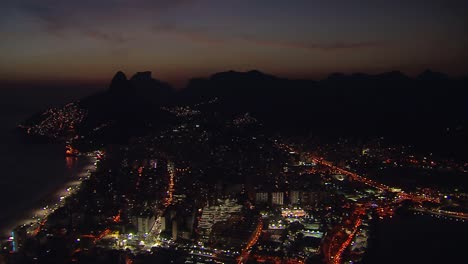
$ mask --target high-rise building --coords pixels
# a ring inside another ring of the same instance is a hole
[[[292,205],[299,204],[300,202],[300,197],[301,199],[300,192],[301,191],[291,191],[290,194],[290,202]]]
[[[275,205],[283,205],[284,203],[284,193],[282,192],[273,192],[272,195],[272,204]]]
[[[256,203],[268,203],[268,193],[266,192],[258,192],[260,193],[256,193],[255,199],[256,197]]]
[[[178,234],[178,230],[177,221],[174,219],[172,222],[172,240],[175,241],[177,240]]]
[[[233,214],[237,214],[241,212],[242,205],[237,204],[236,200],[226,200],[224,203],[217,206],[208,206],[204,208],[202,214],[198,223],[198,228],[200,232],[201,236],[199,240],[203,242],[208,242],[212,229],[213,225],[220,222],[227,221]]]
[[[155,222],[155,217],[153,216],[138,216],[133,220],[138,232],[142,234],[149,233],[152,227]]]
[[[159,220],[161,226],[160,230],[161,228],[161,231],[165,231],[166,229],[166,217],[162,216],[161,217],[160,215]]]

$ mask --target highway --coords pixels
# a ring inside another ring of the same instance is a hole
[[[263,221],[261,217],[260,217],[258,221],[257,226],[255,230],[250,239],[245,247],[242,251],[241,254],[238,259],[238,264],[246,263],[248,261],[250,253],[251,248],[256,244],[262,232],[263,228]]]
[[[383,184],[379,183],[357,174],[336,166],[331,162],[318,157],[312,157],[312,160],[316,163],[325,166],[338,173],[346,175],[350,177],[354,180],[383,191],[392,192],[393,188]],[[440,199],[437,197],[433,197],[414,194],[401,191],[399,194],[400,201],[407,200],[411,200],[414,202],[421,203],[425,201],[431,202],[440,203]]]
[[[366,213],[367,208],[363,206],[357,206],[354,210],[350,216],[343,220],[341,225],[328,232],[322,248],[323,254],[324,252],[325,262],[331,264],[337,264],[341,263],[343,254],[349,245],[352,241],[356,233],[362,222],[361,216]]]
[[[467,213],[457,212],[448,211],[437,209],[413,208],[415,209],[412,210],[426,214],[435,216],[439,216],[460,220],[463,222],[468,221],[468,215]]]
[[[148,249],[152,247],[154,241],[158,239],[161,232],[161,228],[162,224],[159,216],[162,216],[167,208],[173,201],[173,195],[175,188],[175,167],[173,162],[168,160],[167,170],[169,175],[169,180],[167,190],[167,195],[163,202],[163,207],[155,217],[156,217],[155,221],[148,234],[145,240],[145,248]]]
[[[329,232],[322,248],[325,256],[326,263],[335,264],[342,263],[343,254],[348,247],[362,222],[361,216],[365,214],[371,207],[373,203],[367,203],[361,206],[358,206],[350,217],[344,220],[342,224]],[[324,166],[338,174],[348,175],[352,180],[360,182],[366,185],[386,192],[393,193],[394,188],[367,178],[347,170],[334,165],[332,162],[326,160],[322,157],[317,157],[309,153],[307,153],[314,163]],[[401,191],[398,193],[396,201],[389,203],[380,202],[378,205],[377,211],[381,217],[387,216],[391,217],[394,211],[394,207],[405,200],[410,200],[417,203],[427,202],[440,203],[439,197],[431,197],[427,195],[420,195]],[[453,217],[459,217],[463,218],[467,216],[461,213],[447,212],[443,212],[439,210],[437,213]],[[297,153],[295,149],[285,144],[278,144],[278,146],[291,153]]]

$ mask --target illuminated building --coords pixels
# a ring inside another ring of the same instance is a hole
[[[264,192],[259,192],[261,193],[256,193],[256,203],[267,203],[268,201],[268,193]]]
[[[138,233],[145,234],[145,233],[149,233],[151,229],[155,222],[155,217],[153,216],[141,217],[143,216],[137,216],[139,217],[134,217],[133,222],[135,225],[137,229]]]
[[[66,150],[65,152],[66,156],[76,156],[78,153],[79,152],[70,145],[68,145],[66,146]]]
[[[298,191],[291,191],[290,194],[290,202],[292,205],[297,204],[301,203],[300,202],[300,192]]]
[[[176,222],[175,218],[172,222],[172,238],[175,242],[177,240],[178,232],[177,220]]]
[[[218,206],[208,206],[204,208],[200,219],[198,225],[199,232],[202,234],[201,241],[207,242],[209,238],[210,233],[211,235],[212,228],[216,223],[228,220],[233,214],[240,213],[242,206],[236,203],[235,200],[231,200],[227,199],[224,203]]]
[[[165,231],[166,229],[166,218],[164,216],[160,216],[159,219],[159,221],[161,225],[160,229],[162,230],[160,231]]]
[[[305,211],[303,209],[295,207],[296,208],[282,208],[282,212],[281,213],[283,217],[303,217],[307,215]]]
[[[272,204],[275,205],[283,205],[284,203],[284,193],[282,192],[273,192],[272,195]]]

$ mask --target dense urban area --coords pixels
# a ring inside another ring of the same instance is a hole
[[[44,207],[29,224],[23,224],[11,232],[11,237],[2,244],[2,257],[10,263],[266,263],[359,263],[366,254],[372,224],[398,214],[421,214],[456,222],[468,221],[468,197],[465,190],[450,184],[439,184],[437,176],[442,173],[455,178],[468,173],[468,164],[440,158],[430,153],[416,153],[411,146],[386,144],[384,138],[374,138],[362,143],[341,139],[332,143],[323,143],[313,138],[292,138],[264,133],[260,122],[247,112],[228,121],[202,109],[216,103],[216,99],[191,106],[161,107],[161,110],[173,116],[177,122],[143,136],[132,138],[128,144],[112,144],[85,152],[77,151],[76,146],[93,145],[92,140],[78,134],[75,129],[87,113],[73,103],[46,111],[42,120],[31,126],[23,126],[27,134],[66,139],[66,154],[69,159],[88,158],[93,164],[75,186],[70,186],[56,204]],[[427,178],[424,184],[414,184],[414,175]],[[92,129],[93,133],[107,127],[105,123]]]
[[[0,215],[0,264],[385,264],[468,264],[468,0],[296,0],[292,1],[270,0],[0,0]]]

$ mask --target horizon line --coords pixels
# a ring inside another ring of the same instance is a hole
[[[398,72],[410,78],[415,78],[428,71],[445,75],[450,79],[461,79],[468,78],[468,73],[464,74],[451,74],[441,71],[436,71],[428,68],[416,73],[409,73],[410,71],[395,70],[381,71],[374,73],[370,73],[362,71],[334,71],[323,74],[309,74],[323,77],[300,77],[296,76],[290,77],[285,77],[289,74],[272,74],[258,69],[244,70],[233,70],[217,71],[204,76],[198,76],[186,78],[168,78],[170,81],[153,76],[153,71],[147,70],[137,71],[129,75],[122,70],[117,70],[113,75],[106,79],[102,78],[81,79],[77,78],[58,78],[54,79],[50,78],[42,78],[10,79],[6,78],[0,79],[0,86],[6,85],[21,86],[23,85],[42,86],[46,85],[59,86],[65,85],[70,86],[76,86],[89,87],[94,86],[109,85],[113,77],[119,72],[123,72],[127,77],[129,79],[136,74],[140,72],[152,72],[152,78],[167,83],[176,89],[183,89],[191,80],[198,79],[208,79],[214,75],[221,73],[226,73],[231,72],[240,73],[259,72],[262,74],[272,76],[281,79],[305,81],[322,81],[335,74],[341,74],[345,76],[351,76],[360,74],[372,76],[376,76],[394,72]],[[185,83],[182,87],[173,83]]]

